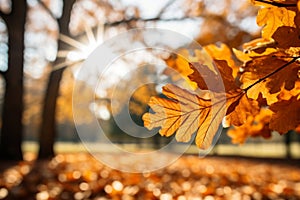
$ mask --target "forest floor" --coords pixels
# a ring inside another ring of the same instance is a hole
[[[34,161],[31,154],[26,155],[27,161],[16,163],[4,162],[0,163],[0,199],[36,199],[40,200],[53,199],[74,199],[78,200],[83,199],[103,200],[114,199],[130,200],[139,199],[143,200],[154,199],[169,200],[173,199],[184,200],[190,200],[237,199],[249,200],[254,199],[300,199],[300,160],[272,159],[220,156],[208,156],[204,158],[200,158],[194,155],[186,155],[182,156],[174,163],[156,171],[144,173],[125,173],[108,167],[95,160],[92,156],[86,153],[66,153],[64,154],[59,154],[52,159],[47,161]],[[117,156],[115,158],[116,162],[121,158]],[[141,160],[138,162],[147,162]]]

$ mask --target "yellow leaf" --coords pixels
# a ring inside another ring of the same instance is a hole
[[[223,60],[227,61],[227,62],[231,69],[232,67],[232,74],[235,78],[237,75],[238,71],[238,67],[232,57],[232,53],[230,48],[225,44],[222,43],[218,46],[213,44],[209,45],[203,47],[206,52],[215,60]]]
[[[277,30],[278,27],[285,26],[296,27],[294,21],[296,14],[294,11],[281,7],[277,7],[273,6],[274,7],[267,7],[260,10],[259,11],[257,17],[257,24],[260,26],[264,26],[263,30],[262,31],[262,37],[267,39],[272,37],[273,33]]]

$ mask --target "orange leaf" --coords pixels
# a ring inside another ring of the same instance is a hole
[[[183,89],[171,84],[169,84],[163,87],[163,94],[169,98],[152,97],[149,104],[154,113],[147,113],[143,115],[144,126],[151,130],[155,127],[161,127],[159,133],[164,136],[172,136],[176,131],[176,140],[182,142],[188,142],[194,133],[196,133],[196,143],[199,148],[206,149],[211,145],[214,136],[225,114],[226,98],[220,98],[225,95],[216,95],[207,91],[203,91],[198,95],[196,95],[187,90]],[[210,99],[220,99],[214,103]]]
[[[270,124],[270,128],[277,131],[281,134],[287,133],[290,130],[292,130],[299,126],[300,122],[300,100],[297,99],[297,97],[294,97],[289,100],[286,101],[286,100],[275,103],[270,106],[270,108],[274,113],[271,118]]]
[[[256,115],[252,116],[249,116],[246,120],[244,124],[240,126],[235,126],[229,129],[227,133],[232,139],[233,144],[234,143],[244,143],[247,138],[250,137],[254,137],[261,136],[265,138],[269,138],[271,135],[271,131],[269,127],[270,118],[271,118],[272,113],[273,112],[268,109],[262,108]]]
[[[249,116],[254,116],[258,114],[260,109],[257,101],[250,99],[245,95],[247,94],[242,94],[235,102],[235,104],[237,104],[234,108],[234,110],[225,117],[225,123],[229,125],[240,126],[244,124],[247,120]]]

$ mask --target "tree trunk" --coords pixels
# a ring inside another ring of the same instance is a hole
[[[59,95],[59,89],[60,83],[64,69],[62,68],[51,72],[50,75],[47,86],[46,91],[43,108],[42,121],[39,136],[40,134],[39,143],[39,148],[38,159],[46,159],[50,158],[54,156],[54,149],[53,149],[56,136],[56,122],[55,118],[56,110],[56,102]],[[65,0],[64,4],[62,17],[58,21],[59,29],[60,33],[65,35],[70,36],[69,31],[69,25],[72,8],[75,0]],[[59,40],[58,43],[58,50],[62,49],[66,46],[63,42]],[[53,64],[54,66],[65,61],[58,57]]]
[[[284,138],[285,136],[285,140],[286,154],[286,158],[290,159],[292,156],[291,147],[292,137],[291,139],[292,133],[292,131],[288,131],[285,135]]]
[[[22,124],[23,102],[23,66],[24,60],[23,56],[24,46],[24,38],[26,15],[26,0],[18,0],[18,4],[16,0],[12,2],[12,11],[9,15],[5,15],[3,18],[6,23],[8,31],[8,44],[9,48],[8,53],[8,70],[3,73],[4,78],[6,83],[5,88],[2,116],[2,126],[0,142],[0,159],[5,160],[22,160],[22,152],[21,148],[22,138]]]

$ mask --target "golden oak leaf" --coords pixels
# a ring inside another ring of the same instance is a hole
[[[223,60],[227,61],[228,64],[232,70],[232,73],[233,77],[236,77],[238,73],[239,69],[232,57],[232,53],[230,48],[225,44],[222,43],[219,45],[218,46],[213,44],[209,45],[203,47],[206,52],[215,60]]]
[[[300,122],[300,100],[296,98],[298,97],[294,97],[289,100],[286,100],[280,101],[271,105],[270,108],[274,113],[271,118],[270,123],[270,128],[274,130],[279,132],[281,134],[287,133],[290,130],[292,130],[299,126]]]
[[[262,31],[262,37],[265,38],[271,38],[273,34],[277,29],[278,27],[285,26],[295,27],[294,19],[296,15],[297,14],[293,11],[282,7],[271,6],[273,7],[269,7],[263,8],[258,12],[257,17],[257,24],[260,26],[264,26],[263,30]]]
[[[279,27],[274,33],[272,37],[277,43],[277,45],[279,48],[283,48],[288,49],[291,47],[300,47],[300,30],[296,28],[287,26],[281,26],[283,27]],[[287,37],[288,35],[288,39]]]
[[[247,118],[245,123],[243,125],[239,126],[234,126],[227,131],[228,136],[232,138],[232,142],[235,143],[244,143],[247,138],[250,137],[254,137],[261,136],[265,138],[269,138],[271,135],[271,131],[269,127],[269,123],[273,112],[268,109],[264,108],[263,108],[254,116],[252,115]]]
[[[256,99],[261,92],[264,98],[266,98],[269,105],[275,102],[274,95],[275,94],[280,92],[282,88],[289,90],[293,89],[297,80],[299,80],[298,73],[300,69],[300,65],[296,62],[287,61],[281,56],[287,56],[281,53],[276,53],[265,56],[255,57],[250,61],[248,61],[243,69],[243,72],[241,76],[242,88],[246,89],[248,97]]]
[[[215,95],[206,91],[201,91],[199,95],[194,94],[187,90],[179,88],[180,87],[170,84],[163,87],[163,94],[168,98],[152,97],[150,100],[149,105],[154,113],[147,113],[143,115],[144,126],[151,130],[155,127],[161,127],[159,133],[164,136],[172,136],[176,131],[176,140],[182,142],[188,142],[194,133],[196,133],[196,138],[195,140],[196,144],[199,148],[206,149],[210,146],[213,138],[225,114],[226,98],[221,99],[213,105],[211,100],[212,98],[217,99],[219,95]]]
[[[193,71],[193,73],[188,76],[192,81],[196,82],[198,87],[205,90],[208,89],[214,92],[224,92],[224,91],[228,92],[239,88],[236,84],[235,80],[232,74],[232,69],[227,63],[225,60],[214,60],[214,65],[215,69],[213,72],[210,68],[203,64],[199,63],[191,63],[190,66]]]
[[[246,123],[247,119],[251,116],[254,116],[258,114],[260,110],[260,108],[257,101],[253,100],[254,99],[249,99],[245,93],[241,93],[241,94],[238,99],[234,102],[234,108],[230,114],[227,110],[227,114],[224,120],[227,127],[231,125],[238,126],[240,126]],[[232,110],[230,109],[228,108],[228,110]]]
[[[167,66],[168,64],[168,68],[165,69],[163,73],[171,77],[173,81],[177,81],[181,79],[184,79],[187,83],[189,85],[193,88],[195,89],[197,84],[189,80],[187,76],[192,73],[192,71],[189,66],[189,62],[197,61],[195,59],[197,58],[190,56],[188,50],[184,49],[180,49],[177,54],[172,54],[166,61]],[[176,71],[177,73],[174,72]]]

